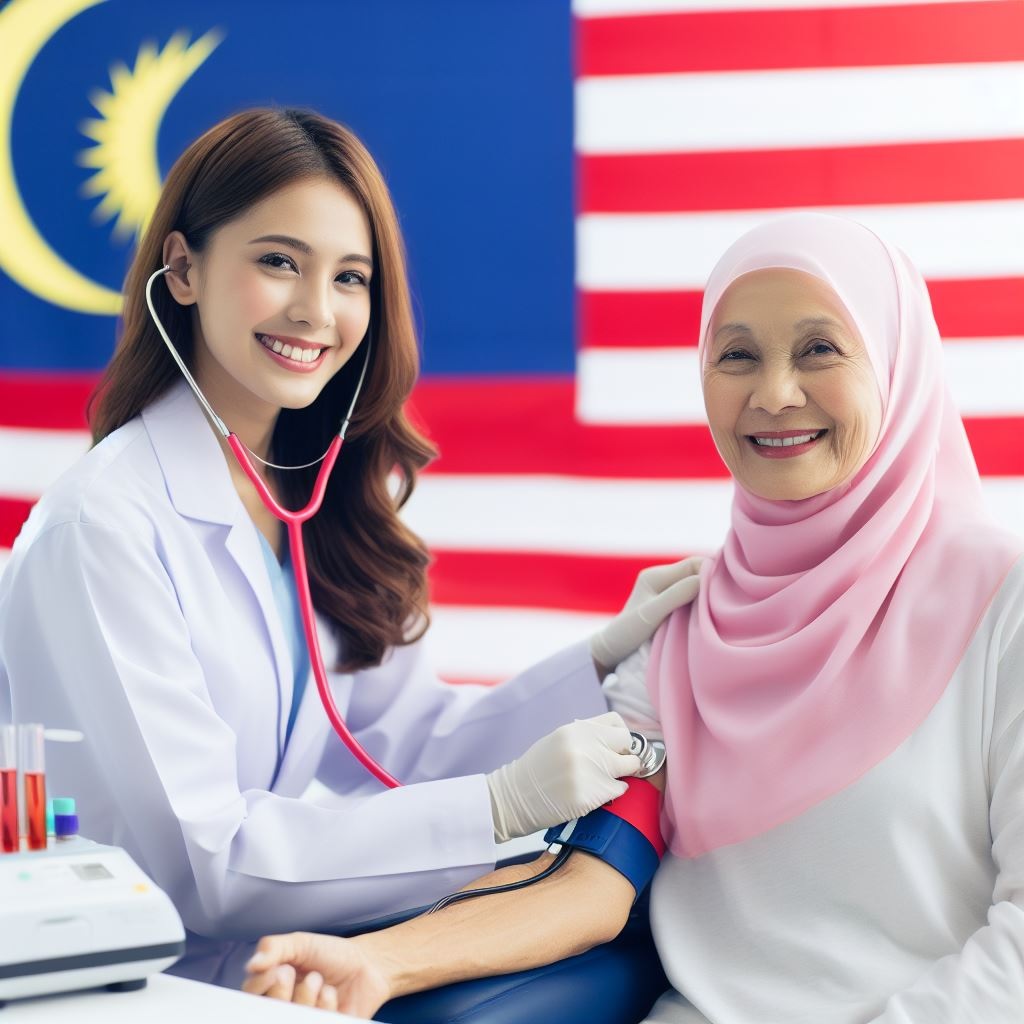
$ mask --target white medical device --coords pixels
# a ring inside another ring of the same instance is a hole
[[[104,986],[114,989],[143,988],[147,976],[171,966],[185,951],[185,932],[180,918],[169,897],[148,878],[124,850],[75,837],[42,851],[0,855],[0,1006],[9,999]]]

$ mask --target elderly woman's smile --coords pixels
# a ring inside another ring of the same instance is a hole
[[[795,430],[771,432],[761,432],[747,437],[762,458],[783,458],[794,457],[808,450],[828,432],[826,428],[816,430],[806,431]]]
[[[742,275],[724,292],[710,323],[703,387],[708,419],[717,448],[738,483],[763,498],[794,501],[819,494],[849,480],[866,462],[880,433],[882,406],[878,383],[860,333],[836,293],[823,281],[800,270],[766,269]]]

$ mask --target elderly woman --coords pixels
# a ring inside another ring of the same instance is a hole
[[[705,292],[700,344],[704,396],[713,438],[736,483],[731,526],[722,549],[702,565],[698,599],[673,614],[649,646],[623,664],[607,691],[629,722],[663,731],[669,753],[662,825],[670,849],[652,884],[652,926],[672,989],[655,1005],[649,1021],[679,1024],[966,1024],[1010,1024],[1024,1018],[1024,569],[1021,540],[1000,531],[985,513],[976,466],[943,379],[941,344],[923,281],[903,254],[854,221],[799,213],[761,226],[736,242],[716,265]],[[544,963],[604,941],[621,927],[634,894],[622,875],[581,853],[550,877],[520,892],[489,896],[375,935],[345,941],[301,934],[266,938],[252,965],[250,989],[369,1014],[389,996],[463,978]]]

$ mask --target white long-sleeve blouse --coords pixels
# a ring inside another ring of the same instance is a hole
[[[765,834],[688,861],[667,854],[652,884],[652,924],[659,953],[675,990],[662,997],[651,1012],[648,1024],[1019,1024],[1024,1020],[1024,559],[1014,566],[977,630],[945,692],[925,721],[897,750],[842,791]],[[649,644],[623,663],[606,684],[606,696],[633,726],[657,732],[657,717],[645,687]],[[950,615],[956,614],[955,581],[950,581]]]

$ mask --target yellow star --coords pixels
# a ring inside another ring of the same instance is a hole
[[[104,196],[92,215],[101,222],[117,217],[113,236],[121,241],[143,232],[155,208],[161,188],[161,180],[157,160],[157,138],[164,111],[182,86],[213,51],[224,36],[212,29],[189,46],[187,33],[177,32],[160,53],[151,41],[141,45],[133,71],[120,61],[110,67],[111,90],[93,90],[89,100],[102,117],[85,120],[79,130],[97,144],[79,153],[78,163],[98,170],[82,187],[86,197]]]

